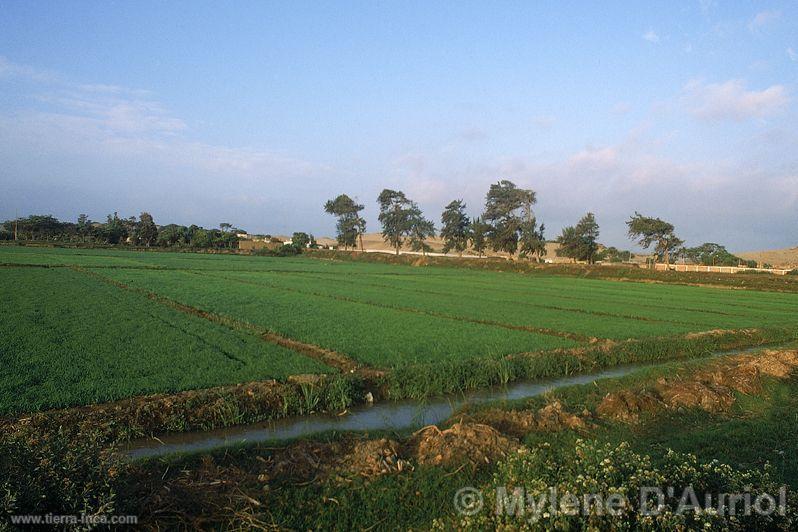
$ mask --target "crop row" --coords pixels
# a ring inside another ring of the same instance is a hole
[[[222,278],[259,285],[340,299],[354,300],[371,304],[424,312],[435,315],[441,314],[476,321],[482,320],[532,328],[537,327],[589,336],[621,339],[659,335],[669,335],[718,328],[738,328],[780,324],[795,317],[785,313],[761,315],[708,314],[694,311],[642,308],[631,305],[619,305],[599,299],[574,302],[551,295],[540,297],[498,295],[488,290],[478,291],[462,286],[455,280],[437,280],[437,286],[430,286],[426,290],[410,288],[415,281],[404,278],[392,280],[393,284],[374,285],[370,279],[323,278],[284,274],[246,273],[207,274]]]
[[[264,341],[253,335],[233,330],[152,302],[144,296],[116,288],[79,272],[66,269],[5,268],[0,275],[0,291],[4,297],[0,309],[0,359],[4,363],[0,375],[0,414],[106,401],[144,393],[169,392],[272,378],[280,379],[292,374],[333,372],[331,368],[295,352]]]
[[[267,286],[249,285],[215,277],[179,271],[137,270],[106,270],[102,274],[135,288],[145,289],[196,308],[245,321],[295,339],[337,351],[364,363],[378,367],[391,367],[475,356],[499,356],[512,353],[541,350],[576,345],[572,341],[557,337],[401,311],[362,303],[338,300],[327,297],[282,290]]]

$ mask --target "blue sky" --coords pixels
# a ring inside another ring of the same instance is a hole
[[[716,240],[737,251],[798,245],[798,135],[796,105],[798,70],[798,3],[695,1],[681,2],[325,2],[29,2],[0,0],[0,218],[42,212],[73,220],[82,211],[99,220],[113,210],[127,216],[149,210],[158,222],[214,226],[225,220],[254,232],[284,233],[298,229],[331,236],[335,222],[322,211],[323,201],[343,191],[365,202],[369,231],[377,230],[376,196],[383,187],[403,189],[437,223],[442,207],[452,199],[465,198],[471,214],[479,215],[489,183],[505,178],[538,191],[537,213],[552,238],[587,211],[596,212],[604,242],[628,248],[623,221],[636,210],[671,220],[690,245]]]

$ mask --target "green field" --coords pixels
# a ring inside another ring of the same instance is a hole
[[[343,355],[361,366],[391,370],[413,366],[573,347],[598,339],[672,337],[716,329],[795,327],[798,323],[798,294],[531,275],[438,267],[430,268],[298,258],[273,258],[227,255],[15,247],[0,246],[0,291],[3,301],[0,326],[0,414],[98,402],[149,393],[168,392],[274,378],[281,380],[292,374],[337,372],[303,353],[280,346],[259,336],[263,331]]]

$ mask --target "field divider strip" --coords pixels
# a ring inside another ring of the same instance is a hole
[[[211,275],[202,271],[190,271],[197,275],[209,277],[256,286],[261,286],[292,293],[296,293],[360,304],[402,312],[426,315],[443,319],[496,327],[569,339],[579,342],[596,342],[596,338],[571,332],[537,327],[515,325],[489,320],[482,320],[450,315],[433,311],[429,311],[416,308],[362,301],[344,296],[334,295],[311,291],[305,291],[293,288],[282,287],[266,283],[233,278],[217,275]]]
[[[361,364],[338,352],[326,349],[316,345],[296,340],[245,321],[206,311],[174,300],[170,298],[145,289],[132,287],[121,282],[103,276],[98,273],[77,267],[72,267],[75,271],[79,271],[120,289],[134,292],[145,296],[150,300],[178,311],[193,315],[235,330],[242,330],[253,333],[265,341],[276,344],[320,361],[343,372],[361,372],[372,374],[380,371]]]

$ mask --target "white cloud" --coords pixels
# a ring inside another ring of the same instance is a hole
[[[791,61],[795,62],[798,61],[798,54],[792,47],[788,47],[786,51],[787,55]]]
[[[14,63],[4,56],[0,55],[0,80],[4,77],[14,77],[42,83],[58,81],[58,76],[52,72]]]
[[[593,170],[599,169],[606,170],[617,168],[619,163],[619,157],[618,148],[614,147],[605,147],[603,148],[587,148],[580,151],[571,156],[568,161],[568,166],[575,169],[586,170],[586,169]]]
[[[146,164],[156,162],[163,168],[194,169],[211,174],[242,178],[245,183],[249,180],[286,178],[325,174],[329,167],[257,149],[214,145],[186,139],[185,135],[190,129],[184,120],[173,115],[150,91],[106,84],[81,84],[70,82],[57,75],[13,63],[0,55],[0,76],[13,77],[27,82],[34,101],[40,104],[34,108],[17,110],[14,114],[0,115],[0,132],[14,132],[9,136],[22,145],[41,147],[43,152],[74,153],[89,157],[94,153],[131,159]]]
[[[759,91],[753,90],[747,90],[744,81],[738,79],[716,84],[708,84],[695,80],[688,83],[684,89],[683,99],[687,104],[692,114],[699,119],[710,121],[720,121],[724,120],[739,121],[754,118],[759,118],[774,114],[786,107],[790,100],[787,90],[783,85],[775,85]]]
[[[765,27],[781,18],[781,12],[779,11],[769,10],[771,11],[763,11],[756,14],[751,20],[748,25],[748,29],[753,33],[757,33]]]
[[[660,40],[660,36],[652,29],[647,30],[642,36],[643,39],[649,42],[654,43],[658,43]]]

